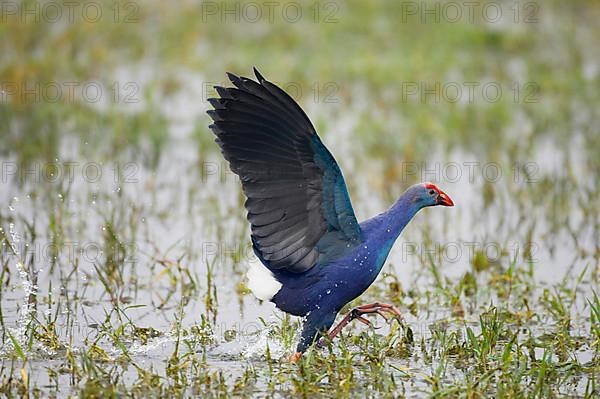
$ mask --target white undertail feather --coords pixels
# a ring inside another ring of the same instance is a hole
[[[248,283],[248,287],[259,300],[269,301],[281,289],[282,285],[265,266],[257,262],[251,263],[251,265],[247,273]]]

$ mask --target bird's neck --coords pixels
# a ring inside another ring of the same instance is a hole
[[[358,252],[353,254],[355,263],[359,259],[361,259],[360,265],[365,265],[364,269],[368,270],[368,275],[372,278],[366,280],[370,284],[374,280],[381,270],[394,243],[397,239],[404,228],[414,216],[421,208],[414,200],[414,194],[409,190],[401,196],[395,204],[385,212],[362,223],[361,226],[366,239],[358,248]],[[367,259],[369,255],[376,256],[365,264],[362,259]],[[371,252],[374,247],[378,250],[375,253]]]
[[[404,228],[421,208],[413,199],[409,193],[406,193],[400,197],[388,211],[384,213],[383,223],[381,227],[383,235],[395,240],[396,240]]]
[[[411,193],[406,193],[398,199],[394,205],[385,212],[379,216],[377,222],[372,225],[371,236],[379,245],[381,249],[381,257],[385,260],[389,251],[397,239],[404,228],[421,208],[413,199]]]

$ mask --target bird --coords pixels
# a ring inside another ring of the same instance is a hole
[[[273,302],[277,308],[291,315],[302,317],[303,323],[296,351],[289,359],[296,363],[313,344],[321,344],[325,338],[333,339],[352,319],[370,325],[364,315],[375,314],[387,319],[401,317],[401,312],[396,306],[380,302],[354,307],[335,327],[331,328],[342,308],[358,297],[373,283],[380,272],[393,245],[405,227],[420,209],[433,206],[454,206],[453,200],[433,183],[425,182],[410,186],[387,211],[359,223],[356,218],[342,172],[334,157],[321,140],[310,120],[295,100],[275,84],[269,81],[254,67],[255,80],[226,72],[233,87],[214,86],[217,97],[207,99],[213,109],[206,111],[213,121],[209,126],[232,172],[238,175],[246,198],[244,205],[250,227],[253,252],[260,261],[251,265],[247,273],[248,287],[258,299]]]

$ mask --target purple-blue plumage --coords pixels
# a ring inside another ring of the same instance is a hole
[[[215,87],[221,98],[208,99],[215,109],[208,112],[215,122],[210,126],[232,170],[240,176],[245,195],[254,252],[268,270],[258,271],[251,276],[262,281],[250,281],[249,285],[262,290],[260,297],[269,299],[285,312],[305,317],[302,334],[297,349],[300,354],[314,341],[317,334],[328,330],[342,307],[365,291],[377,277],[396,239],[407,224],[421,208],[438,205],[453,206],[452,200],[432,183],[421,183],[410,187],[388,211],[359,224],[355,217],[342,173],[332,155],[322,143],[308,118],[297,104],[283,91],[265,79],[255,70],[257,81],[228,74],[235,88]],[[366,308],[365,313],[377,313],[380,304]],[[345,318],[339,329],[354,317],[360,319],[360,312]]]

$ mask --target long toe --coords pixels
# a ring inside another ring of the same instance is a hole
[[[378,303],[378,309],[383,312],[386,312],[390,314],[395,315],[393,316],[402,320],[402,314],[398,307],[395,306],[390,304],[382,303]]]
[[[387,323],[388,321],[389,323],[390,319],[384,312],[385,312],[385,309],[377,309],[377,311],[375,313],[379,315],[383,318],[384,318]]]
[[[380,310],[381,312],[385,312],[392,315],[396,318],[402,319],[402,315],[399,310],[395,307],[391,308],[381,308]]]

